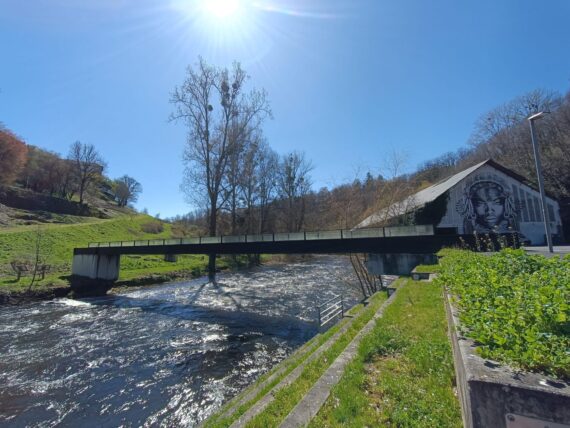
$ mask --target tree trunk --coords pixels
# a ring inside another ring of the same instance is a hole
[[[209,257],[208,268],[208,280],[213,283],[215,282],[216,278],[216,254],[209,254],[208,257]]]
[[[84,185],[82,181],[80,184],[79,195],[79,203],[82,204],[83,202]]]
[[[210,210],[209,229],[209,235],[212,237],[216,236],[217,216],[216,206],[215,202],[211,204]],[[216,254],[209,254],[208,271],[208,278],[210,282],[215,282],[216,270]]]

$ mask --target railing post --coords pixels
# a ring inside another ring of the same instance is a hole
[[[244,237],[244,242],[247,243],[247,234],[245,234]]]
[[[165,243],[165,239],[163,239],[163,244],[162,244],[164,247]]]
[[[180,238],[180,245],[182,245],[183,239],[184,238]]]
[[[203,243],[202,242],[202,238],[203,237],[199,236],[199,244]]]
[[[340,232],[341,239],[344,239],[343,229],[341,229]]]
[[[147,246],[150,246],[150,240],[147,240]]]
[[[223,243],[223,235],[220,235],[220,243]]]
[[[306,242],[306,232],[304,229],[304,239]]]
[[[272,233],[272,241],[275,242],[275,233]]]
[[[382,232],[384,239],[386,237],[385,230],[384,226],[383,228],[382,226]]]

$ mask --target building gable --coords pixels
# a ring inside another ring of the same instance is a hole
[[[543,244],[545,240],[543,219],[538,191],[528,185],[525,178],[490,159],[462,171],[418,192],[402,201],[372,215],[359,224],[356,228],[369,227],[394,218],[417,212],[445,198],[447,206],[442,218],[434,221],[436,230],[440,232],[467,234],[476,233],[504,233],[517,231],[534,244]],[[561,236],[562,232],[558,201],[546,196],[547,206],[547,216],[550,221],[553,234]]]

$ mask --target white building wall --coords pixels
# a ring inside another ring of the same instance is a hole
[[[544,227],[540,205],[540,196],[538,192],[498,170],[488,165],[484,165],[466,177],[448,191],[449,198],[446,212],[437,228],[457,228],[459,233],[474,233],[504,232],[516,230],[520,232],[535,245],[543,245],[545,241]],[[550,218],[552,234],[561,234],[561,222],[558,203],[554,200],[547,197],[547,214]]]

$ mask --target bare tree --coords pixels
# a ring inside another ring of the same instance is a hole
[[[270,207],[277,195],[277,182],[279,159],[278,155],[265,143],[259,147],[258,153],[257,174],[256,172],[257,182],[256,191],[257,195],[258,219],[258,225],[257,229],[258,233],[263,233],[267,231],[269,217],[270,211]]]
[[[248,77],[238,62],[234,63],[231,71],[210,66],[201,57],[195,67],[188,67],[185,81],[180,87],[176,87],[171,97],[171,102],[175,107],[175,111],[170,115],[170,120],[182,120],[188,128],[187,143],[183,159],[185,166],[185,175],[182,189],[189,200],[208,210],[208,231],[210,236],[216,236],[219,211],[226,201],[229,195],[227,187],[227,174],[232,155],[251,130],[259,128],[265,118],[271,115],[265,91],[253,90],[246,92],[244,86]],[[209,278],[215,280],[215,254],[210,254],[209,259]]]
[[[104,161],[92,144],[84,144],[79,141],[77,141],[71,146],[68,158],[73,164],[73,171],[76,177],[80,202],[83,203],[85,194],[102,174],[106,165]]]
[[[306,160],[304,153],[294,151],[284,156],[281,161],[277,179],[279,195],[284,205],[283,216],[284,214],[284,221],[287,231],[294,232],[301,230],[304,225],[305,219],[306,197],[310,191],[312,185],[311,180],[310,173],[313,167],[310,161]]]
[[[382,278],[381,276],[375,276],[370,273],[366,265],[366,254],[349,253],[349,257],[363,297],[365,299],[371,296],[383,287]]]
[[[119,206],[122,207],[126,206],[129,203],[133,203],[137,201],[139,196],[142,191],[142,185],[135,179],[127,175],[125,175],[115,180],[113,184],[115,197]]]
[[[269,207],[275,196],[276,176],[278,165],[278,156],[267,144],[261,135],[257,134],[245,153],[244,153],[239,184],[239,198],[245,213],[245,231],[248,233],[261,233],[265,231]]]
[[[360,227],[387,226],[394,224],[406,224],[409,222],[408,213],[415,208],[415,200],[412,194],[415,189],[413,184],[403,172],[406,162],[406,155],[398,151],[394,151],[386,157],[384,164],[382,176],[386,177],[374,189],[375,194],[374,203],[364,214],[369,216],[366,220],[359,224]]]

